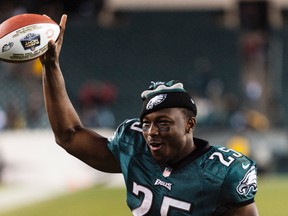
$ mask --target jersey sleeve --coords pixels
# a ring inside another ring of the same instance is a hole
[[[257,190],[257,174],[256,163],[252,160],[243,155],[243,156],[239,158],[233,163],[232,163],[227,175],[224,180],[223,184],[221,188],[222,204],[228,209],[230,208],[243,206],[254,202],[254,198],[256,194]]]
[[[212,179],[213,184],[216,188],[215,187],[215,191],[217,190],[217,198],[215,209],[213,216],[223,215],[226,211],[233,208],[242,206],[247,205],[253,202],[257,191],[257,172],[256,165],[255,161],[236,151],[228,148],[219,146],[214,146],[207,156],[208,158],[205,168],[205,178]],[[210,181],[208,185],[211,185]]]
[[[140,151],[144,149],[145,144],[144,139],[142,135],[142,130],[140,122],[138,119],[130,119],[125,121],[121,124],[119,126],[111,137],[108,138],[108,147],[115,157],[119,162],[121,166],[122,171],[124,175],[128,168],[129,163],[131,158]]]

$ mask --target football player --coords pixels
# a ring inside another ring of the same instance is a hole
[[[127,190],[127,204],[134,216],[151,215],[172,216],[176,215],[205,216],[259,216],[254,199],[257,189],[257,178],[256,165],[254,161],[240,153],[228,148],[210,145],[208,141],[194,137],[193,134],[196,123],[197,107],[190,95],[184,88],[182,83],[177,81],[161,82],[152,82],[149,88],[141,94],[143,105],[139,118],[125,120],[117,129],[112,137],[106,138],[94,131],[83,126],[66,92],[64,79],[60,69],[59,58],[67,18],[64,14],[60,22],[61,32],[57,42],[50,41],[48,51],[41,58],[43,69],[43,84],[45,103],[50,123],[55,136],[56,142],[68,152],[92,167],[103,172],[116,173],[122,173],[124,178]]]

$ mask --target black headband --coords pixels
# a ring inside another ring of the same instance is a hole
[[[175,107],[182,108],[186,108],[192,111],[195,115],[196,117],[197,113],[197,109],[195,103],[191,97],[190,94],[185,91],[162,91],[158,93],[160,94],[154,94],[151,96],[145,99],[143,103],[141,112],[140,117],[141,122],[143,118],[143,117],[148,114],[165,108],[177,108]]]

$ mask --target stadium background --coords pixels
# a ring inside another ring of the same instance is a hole
[[[27,12],[45,14],[58,21],[64,12],[68,14],[68,22],[61,54],[61,63],[66,82],[67,90],[85,125],[95,128],[105,128],[111,131],[125,119],[138,116],[141,105],[140,93],[152,81],[177,79],[181,80],[194,97],[199,109],[198,126],[195,133],[210,140],[215,145],[229,145],[251,156],[258,162],[261,174],[271,173],[283,174],[287,173],[288,151],[287,126],[287,113],[288,103],[287,98],[288,66],[287,61],[288,41],[288,4],[283,1],[232,1],[226,0],[214,2],[204,1],[193,4],[183,0],[187,5],[177,7],[171,3],[166,5],[156,4],[148,1],[140,6],[127,1],[98,1],[94,0],[78,1],[28,1],[6,0],[0,7],[1,13],[0,18],[1,22],[15,14]],[[9,168],[10,158],[4,154],[8,151],[7,145],[14,146],[13,151],[19,148],[17,141],[26,146],[30,143],[28,151],[37,150],[36,143],[48,143],[40,139],[53,140],[44,108],[41,84],[41,66],[38,60],[23,64],[0,63],[0,152],[2,156],[2,186],[6,184],[5,177]],[[37,137],[37,141],[29,139],[29,135]],[[49,158],[48,151],[44,153],[42,148],[43,156]],[[11,136],[16,139],[6,139]]]
[[[30,12],[47,14],[58,22],[62,13],[67,12],[69,17],[61,59],[61,64],[65,77],[68,91],[74,104],[80,112],[88,106],[110,109],[116,121],[111,123],[114,127],[127,118],[138,116],[141,105],[139,94],[149,85],[150,81],[181,79],[200,106],[198,121],[202,127],[214,126],[227,128],[248,126],[257,129],[278,128],[287,126],[287,109],[288,103],[285,97],[287,90],[287,65],[285,60],[287,53],[287,14],[284,6],[276,11],[274,1],[220,1],[219,5],[191,7],[174,10],[159,6],[154,9],[136,8],[110,7],[94,3],[104,1],[84,1],[73,6],[72,1],[52,1],[32,4],[31,0],[21,7],[20,1],[14,0],[2,5],[1,22],[18,13]],[[39,61],[23,64],[1,63],[1,107],[8,118],[6,125],[1,121],[3,129],[48,127],[46,115],[38,95],[43,96],[39,87],[41,72]],[[253,110],[263,118],[262,125],[257,125],[246,120],[246,124],[232,121],[235,114],[240,113],[244,114]],[[90,123],[92,127],[102,126],[98,121]],[[99,93],[93,95],[89,89],[97,88]],[[269,13],[278,14],[280,18],[272,19]],[[223,2],[231,6],[222,7]],[[15,118],[11,113],[15,109]],[[35,101],[39,107],[35,107]]]

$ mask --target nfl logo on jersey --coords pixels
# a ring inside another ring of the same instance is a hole
[[[172,171],[172,168],[168,167],[165,167],[165,168],[162,175],[166,178],[167,177],[169,177]]]

